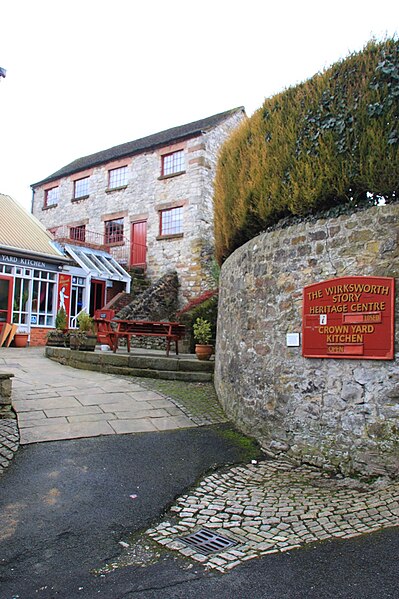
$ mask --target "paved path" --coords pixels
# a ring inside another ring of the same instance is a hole
[[[14,373],[12,399],[13,407],[17,413],[21,445],[37,442],[129,433],[162,431],[196,426],[195,422],[187,416],[176,404],[159,393],[149,390],[126,378],[121,379],[114,375],[105,374],[76,369],[56,363],[44,357],[43,348],[0,348],[0,370]]]
[[[272,553],[289,551],[311,542],[337,538],[346,539],[381,529],[399,525],[399,482],[367,485],[348,479],[331,478],[319,470],[303,466],[299,467],[284,459],[279,459],[225,469],[207,476],[190,493],[180,497],[170,511],[168,518],[146,531],[144,545],[152,538],[155,547],[161,545],[214,569],[226,572],[249,560]],[[22,444],[44,441],[136,432],[152,432],[199,426],[199,422],[164,395],[146,388],[133,380],[95,372],[76,370],[45,359],[42,350],[0,350],[0,369],[14,373],[13,386],[13,403],[18,415]],[[236,541],[236,545],[223,551],[206,556],[182,542],[180,538],[204,528]],[[120,563],[143,564],[137,563],[138,548],[129,544]],[[103,571],[119,567],[118,561],[108,565]]]

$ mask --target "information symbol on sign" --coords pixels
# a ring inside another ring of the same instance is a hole
[[[320,325],[326,325],[327,323],[327,315],[325,314],[321,314],[320,317]]]

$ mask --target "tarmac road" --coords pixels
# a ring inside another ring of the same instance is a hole
[[[0,480],[0,599],[62,598],[66,599],[103,597],[107,599],[137,598],[144,599],[208,599],[217,594],[219,598],[258,599],[396,599],[399,595],[399,529],[395,528],[345,541],[327,541],[289,552],[269,555],[246,563],[225,574],[205,571],[200,565],[168,552],[162,552],[147,563],[122,567],[104,575],[92,573],[125,553],[119,541],[129,539],[129,534],[147,528],[157,521],[172,502],[211,468],[239,461],[242,457],[240,446],[218,434],[218,426],[167,432],[111,436],[27,445],[21,448]]]

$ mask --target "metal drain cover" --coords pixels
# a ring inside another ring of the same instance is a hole
[[[217,534],[210,530],[202,529],[185,537],[179,539],[190,547],[194,548],[200,554],[207,555],[221,551],[238,544],[237,542],[229,538]]]

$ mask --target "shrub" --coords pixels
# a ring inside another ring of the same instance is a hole
[[[55,326],[57,330],[61,330],[63,331],[67,329],[68,327],[67,319],[67,315],[65,310],[62,306],[58,311],[56,315],[55,322]]]
[[[83,333],[93,333],[94,331],[94,325],[93,318],[88,314],[84,311],[83,311],[78,315],[77,319],[79,327],[79,331]]]
[[[344,204],[357,208],[368,203],[375,203],[381,195],[387,202],[397,200],[399,161],[399,42],[391,39],[382,43],[370,42],[361,53],[354,54],[308,81],[266,100],[261,108],[238,128],[223,146],[219,158],[215,181],[215,235],[217,260],[220,264],[235,249],[281,219],[291,215],[303,216]]]

